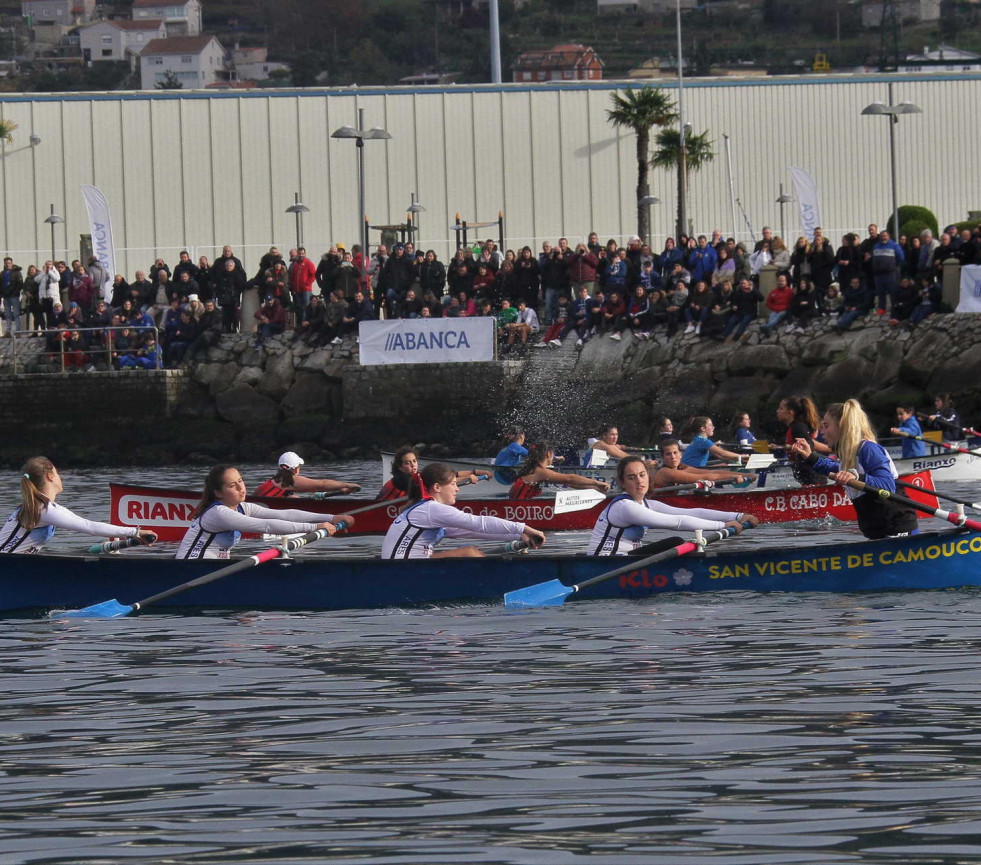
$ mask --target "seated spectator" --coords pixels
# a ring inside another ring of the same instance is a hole
[[[942,290],[940,285],[929,278],[924,278],[919,281],[919,292],[918,303],[911,312],[908,320],[911,325],[917,325],[940,309],[942,297]]]
[[[839,333],[846,331],[856,319],[868,313],[871,301],[867,290],[859,276],[854,276],[849,282],[842,293],[841,303],[838,309],[836,328]]]
[[[771,335],[778,325],[787,318],[794,298],[794,291],[786,274],[781,273],[777,276],[775,288],[767,295],[765,302],[768,312],[768,319],[761,329],[761,333],[765,336]]]
[[[507,326],[508,339],[507,344],[508,348],[514,345],[517,339],[520,338],[520,342],[523,347],[527,345],[529,337],[537,334],[540,328],[538,317],[535,309],[527,305],[523,299],[518,303],[518,317],[515,323]]]
[[[518,310],[512,306],[511,301],[505,296],[501,302],[501,308],[497,315],[497,334],[500,340],[504,341],[508,335],[508,327],[516,324],[518,320]]]
[[[791,303],[788,316],[790,323],[786,329],[786,333],[805,333],[812,322],[821,315],[820,297],[810,278],[801,275]]]
[[[540,342],[536,343],[534,347],[541,348],[548,346],[555,348],[559,348],[565,336],[574,326],[570,318],[571,306],[567,295],[561,294],[558,299],[558,305],[554,322],[547,329]],[[583,285],[582,290],[586,290],[588,296],[588,291]]]
[[[469,293],[465,291],[460,291],[458,294],[459,306],[460,306],[459,317],[472,317],[476,315],[476,306],[474,302],[470,297]]]
[[[655,287],[651,292],[649,298],[649,325],[645,338],[649,339],[653,335],[654,329],[657,325],[666,325],[668,318],[668,300],[666,294],[662,289]]]
[[[330,295],[325,307],[324,322],[316,341],[317,345],[336,344],[341,343],[342,321],[343,317],[347,314],[348,304],[342,289],[338,288]]]
[[[721,246],[717,252],[717,264],[711,275],[711,285],[712,289],[717,289],[721,284],[726,283],[733,284],[735,280],[736,266],[735,262],[731,257],[726,246]]]
[[[204,309],[201,315],[197,320],[197,334],[188,351],[188,358],[192,359],[200,352],[207,353],[208,349],[219,343],[223,330],[222,313],[217,309],[213,299],[209,299],[204,304]]]
[[[764,299],[750,279],[742,279],[732,298],[731,310],[724,333],[727,342],[735,341],[743,337],[749,324],[758,317],[758,304]]]
[[[401,304],[399,311],[399,318],[413,319],[421,317],[421,311],[424,303],[417,297],[415,289],[409,288],[406,293],[405,298]]]
[[[634,293],[627,304],[626,311],[614,325],[614,332],[622,335],[625,329],[631,328],[636,339],[642,339],[649,338],[650,325],[649,306],[650,306],[646,291],[642,285],[638,284],[634,289]]]
[[[118,365],[120,369],[156,369],[160,355],[154,336],[151,332],[130,351],[119,357]]]
[[[361,321],[374,320],[376,316],[374,306],[370,300],[359,290],[352,301],[348,305],[347,311],[341,318],[338,328],[337,337],[341,337],[350,333],[357,333]],[[336,342],[336,338],[331,342]]]
[[[920,293],[918,287],[912,278],[906,277],[900,279],[888,324],[893,327],[897,326],[900,322],[908,319],[915,307],[919,305],[920,299]]]
[[[81,332],[77,330],[64,331],[61,337],[64,343],[64,362],[66,371],[80,371],[88,367],[90,371],[96,369],[90,363],[90,359],[87,353]]]
[[[824,294],[822,301],[822,314],[825,316],[830,316],[836,312],[840,305],[842,298],[838,282],[832,282],[828,287]]]
[[[481,262],[478,266],[478,270],[473,280],[473,299],[478,304],[484,300],[489,300],[492,304],[497,302],[498,298],[497,281],[496,273],[490,268],[489,264],[485,262]]]
[[[123,356],[137,352],[139,345],[139,341],[134,332],[129,327],[125,327],[114,332],[111,356],[112,365],[116,368],[120,368],[120,361]]]
[[[612,332],[607,333],[607,337],[618,341],[622,339],[622,334],[616,332],[615,327],[627,310],[627,305],[619,289],[615,288],[609,288],[606,300],[601,308],[600,333]]]
[[[700,336],[718,341],[723,341],[725,335],[725,328],[733,311],[733,306],[735,294],[735,289],[731,283],[723,282],[714,294],[713,300],[707,317],[700,331]]]
[[[283,333],[286,327],[286,311],[274,295],[270,294],[266,296],[264,304],[254,315],[257,325],[257,335],[255,343],[255,347],[261,346],[265,340],[272,336]]]
[[[684,317],[687,324],[685,334],[700,334],[703,325],[715,300],[715,296],[705,280],[698,280],[690,291],[684,311]]]
[[[687,284],[679,279],[667,293],[667,336],[670,338],[674,336],[683,317],[689,294]],[[676,264],[676,268],[681,266]]]
[[[601,287],[596,290],[596,292],[589,307],[589,315],[588,319],[589,327],[588,337],[595,336],[599,331],[602,326],[603,316],[603,309],[606,303],[606,292],[605,288]]]
[[[188,349],[197,336],[197,327],[189,311],[185,309],[179,311],[177,322],[173,329],[167,331],[164,353],[165,364],[167,368],[176,368],[180,366]]]

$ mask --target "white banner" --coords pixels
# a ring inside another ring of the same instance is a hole
[[[365,365],[378,365],[488,361],[493,360],[496,318],[488,316],[459,318],[424,318],[361,322],[359,326],[360,346],[360,364]]]
[[[813,239],[815,228],[821,226],[819,202],[816,184],[812,176],[805,170],[791,166],[790,171],[800,211],[800,217],[802,234],[809,240]],[[792,249],[794,244],[784,237],[788,248]]]
[[[115,267],[114,246],[109,208],[108,203],[103,193],[96,187],[83,185],[81,188],[89,218],[93,252],[101,264],[105,277],[105,283],[99,287],[101,296],[108,302],[111,296],[112,285],[116,271]]]
[[[981,312],[981,265],[966,265],[961,267],[960,280],[960,299],[955,312]]]

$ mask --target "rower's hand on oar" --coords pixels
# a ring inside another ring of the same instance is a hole
[[[828,475],[832,480],[840,485],[845,486],[851,481],[856,480],[858,477],[856,473],[848,470],[842,470]]]
[[[810,456],[812,450],[811,446],[807,440],[803,438],[796,438],[790,449],[792,453],[805,459]]]
[[[329,536],[334,536],[337,532],[349,529],[355,524],[355,518],[349,514],[335,516],[334,522],[324,522],[317,524],[317,528],[326,530]]]
[[[739,516],[739,520],[743,527],[744,528],[756,528],[759,524],[759,518],[753,514],[745,513],[741,513]]]
[[[159,538],[155,532],[148,530],[141,530],[138,531],[137,538],[141,544],[147,546],[153,544]]]
[[[522,535],[522,539],[531,549],[536,549],[544,545],[546,538],[542,531],[527,526]]]
[[[360,492],[362,488],[360,484],[352,483],[346,483],[340,487],[339,492],[344,495],[347,495],[355,493]]]
[[[604,481],[597,481],[595,486],[596,490],[603,493],[607,493],[610,488],[610,484]]]

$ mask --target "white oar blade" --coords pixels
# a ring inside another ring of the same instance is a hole
[[[560,514],[578,511],[590,508],[606,498],[605,494],[596,490],[561,490],[556,493],[553,514]]]

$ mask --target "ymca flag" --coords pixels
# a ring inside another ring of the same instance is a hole
[[[960,299],[955,312],[981,312],[981,265],[967,265],[961,267],[960,282]]]
[[[790,171],[799,207],[802,233],[808,240],[813,239],[815,228],[821,225],[818,195],[815,180],[806,170],[791,166]],[[788,243],[788,248],[793,246]]]
[[[103,286],[98,286],[101,295],[108,303],[111,295],[111,287],[116,273],[112,230],[108,203],[103,193],[96,187],[83,185],[81,188],[89,218],[93,252],[102,266],[105,277]]]
[[[493,360],[496,319],[490,316],[461,318],[424,318],[361,322],[359,328],[361,365],[378,365],[488,361]]]

